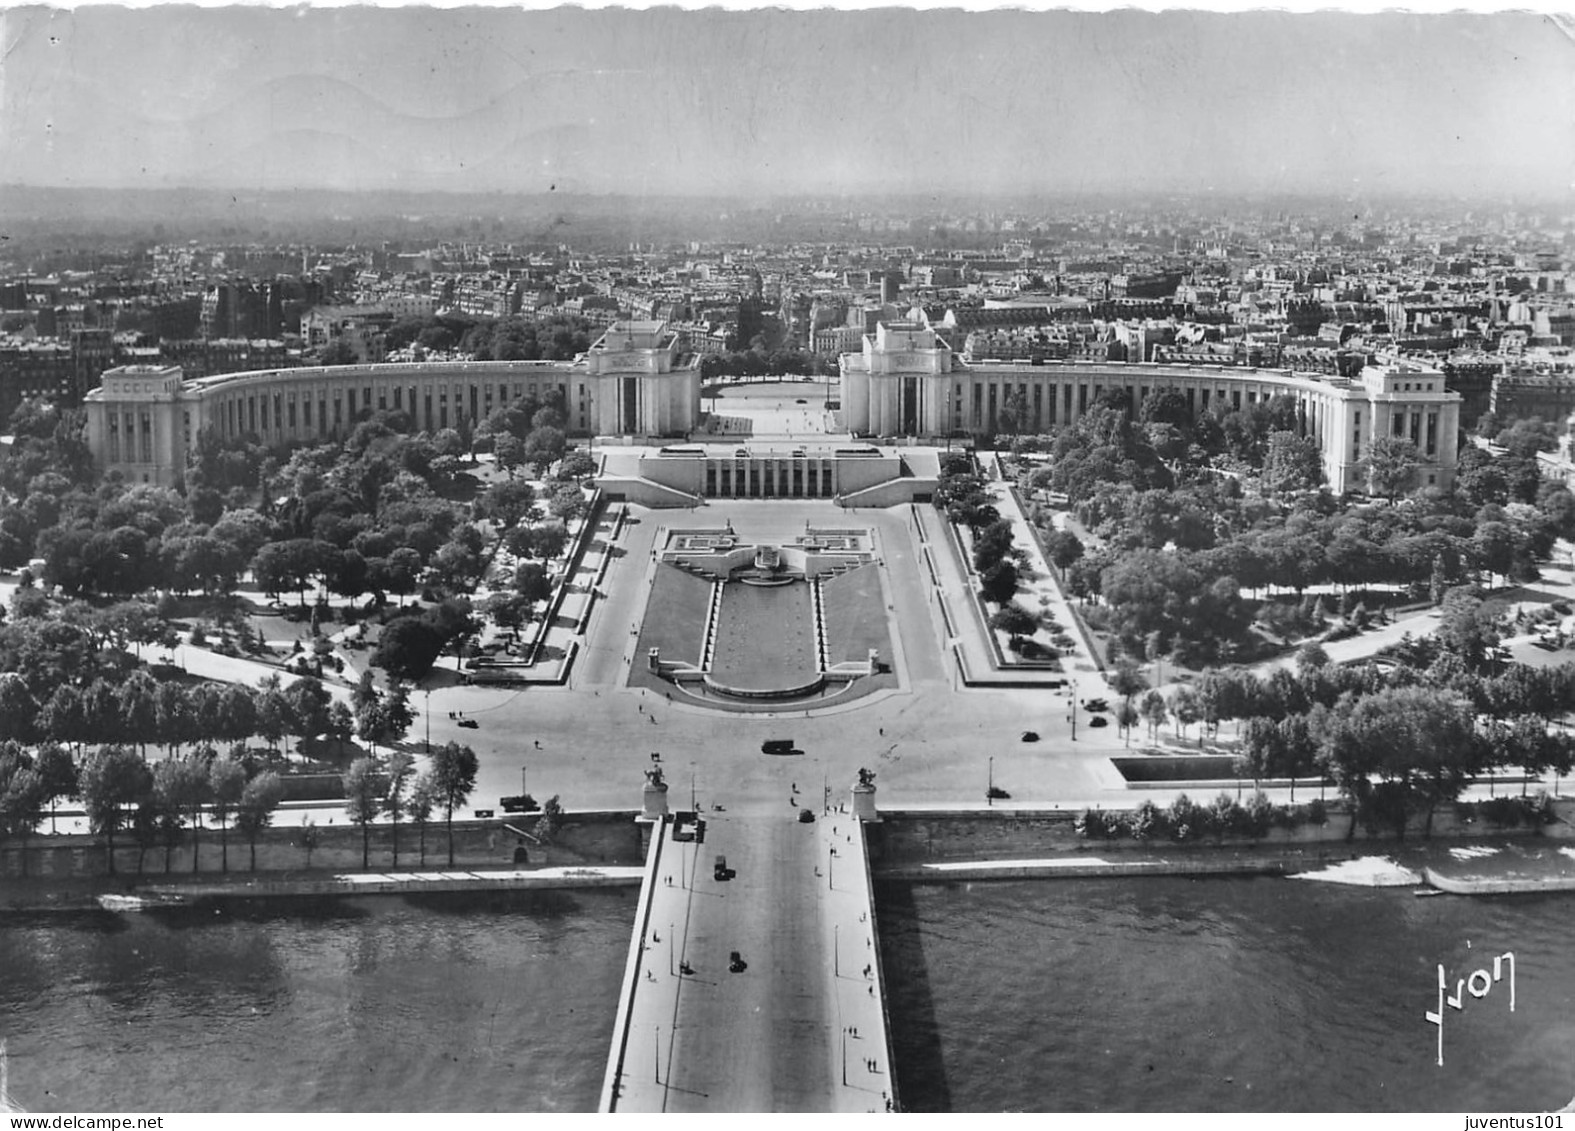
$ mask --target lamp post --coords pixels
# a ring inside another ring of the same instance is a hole
[[[430,755],[430,701],[431,687],[424,689],[425,743],[425,753]]]
[[[987,805],[993,807],[994,792],[993,779],[993,756],[989,756],[987,788]]]
[[[527,778],[527,772],[528,768],[527,764],[522,764],[521,769],[521,775],[522,785],[521,787],[522,797],[528,797]]]

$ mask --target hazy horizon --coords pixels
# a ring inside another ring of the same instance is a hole
[[[610,194],[688,197],[929,195],[1025,196],[1120,190],[1132,193],[1566,195],[1575,184],[1575,50],[1567,25],[1539,13],[1416,15],[1163,12],[767,11],[88,7],[73,10],[14,8],[0,12],[0,177],[12,184],[52,187]]]

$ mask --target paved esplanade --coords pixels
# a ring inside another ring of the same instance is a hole
[[[704,843],[675,841],[671,820],[655,828],[602,1099],[603,1111],[884,1111],[892,1090],[878,958],[862,835],[852,814],[822,808],[822,785],[805,783],[772,806],[752,806],[748,812],[704,811]],[[796,819],[803,806],[819,814],[813,825]],[[725,856],[730,878],[718,879],[717,856]]]

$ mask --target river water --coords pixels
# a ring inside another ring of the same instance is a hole
[[[1355,888],[1269,878],[1073,880],[880,888],[880,925],[900,1091],[905,1108],[920,1111],[1359,1111],[1557,1110],[1575,1094],[1575,895],[1416,898],[1412,889]],[[1515,1012],[1509,1012],[1508,974],[1479,1000],[1463,994],[1464,1010],[1444,1009],[1444,1067],[1437,1067],[1437,1030],[1423,1016],[1437,1007],[1437,964],[1445,963],[1451,987],[1507,950],[1516,956]]]
[[[910,1111],[1552,1110],[1570,1100],[1575,1082],[1575,897],[1416,898],[1409,889],[1346,888],[1277,878],[1084,880],[879,887],[880,920],[901,1097]],[[0,1036],[9,1039],[12,1094],[35,1111],[595,1110],[637,896],[626,889],[320,902],[235,903],[145,914],[22,915],[0,922]],[[1445,1068],[1437,1067],[1437,1031],[1422,1015],[1437,1006],[1436,964],[1463,979],[1506,950],[1516,954],[1516,1012],[1509,1011],[1507,978],[1444,1019]]]
[[[36,1111],[594,1111],[601,1086],[636,899],[634,888],[407,899],[389,896],[330,902],[260,901],[131,914],[55,914],[8,918],[0,928],[0,1035],[8,1038],[12,1096]]]

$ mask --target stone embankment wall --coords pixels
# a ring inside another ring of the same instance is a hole
[[[1069,854],[1104,855],[1125,851],[1184,850],[1189,846],[1247,848],[1268,851],[1314,845],[1345,845],[1351,818],[1342,804],[1330,802],[1325,824],[1271,829],[1263,839],[1205,836],[1195,841],[1178,842],[1167,836],[1150,840],[1085,838],[1076,832],[1073,824],[1082,811],[1065,810],[1039,811],[997,808],[992,810],[922,811],[882,810],[882,822],[869,830],[870,849],[877,872],[884,866],[936,861],[1029,859]],[[1556,823],[1541,827],[1501,827],[1482,821],[1461,821],[1452,806],[1441,806],[1433,818],[1433,838],[1539,836],[1575,840],[1575,797],[1555,800]],[[1396,838],[1391,833],[1367,834],[1359,821],[1352,844],[1393,844]],[[1425,820],[1418,816],[1406,832],[1407,841],[1423,839]],[[1205,804],[1213,798],[1202,794],[1194,800]]]
[[[525,864],[556,866],[604,864],[639,865],[643,862],[642,832],[633,811],[569,812],[549,845],[524,839]],[[354,871],[362,869],[362,832],[340,814],[313,813],[315,844],[308,852],[306,829],[298,822],[264,830],[257,843],[256,864],[257,873],[299,872],[303,870]],[[26,850],[26,875],[30,878],[74,879],[105,876],[109,869],[104,839],[80,835],[30,837]],[[500,820],[453,822],[455,867],[512,867],[521,838],[503,824],[533,832],[537,815]],[[115,871],[120,876],[157,878],[166,872],[162,841],[142,851],[127,831],[116,833]],[[382,824],[371,826],[369,867],[387,872],[395,867],[393,826]],[[398,828],[398,869],[422,868],[421,834],[414,825],[403,821]],[[203,829],[197,845],[198,872],[217,874],[222,868],[221,836],[218,829]],[[426,826],[424,866],[429,869],[448,866],[447,832],[441,819]],[[0,847],[0,882],[23,877],[23,848],[13,840]],[[228,872],[251,872],[250,845],[232,829],[229,834]],[[191,875],[193,848],[189,829],[168,856],[170,875]],[[300,822],[296,813],[285,813],[283,820]]]

